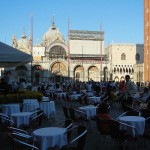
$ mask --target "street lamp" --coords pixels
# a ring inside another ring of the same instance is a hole
[[[139,83],[141,78],[140,73],[140,67],[139,69]]]

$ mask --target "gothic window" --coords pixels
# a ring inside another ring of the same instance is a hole
[[[123,72],[125,73],[125,68],[123,68]]]
[[[120,68],[120,73],[122,73],[122,68]]]
[[[116,73],[116,68],[114,68],[114,73]]]
[[[64,48],[60,46],[55,46],[51,48],[49,52],[49,57],[51,58],[55,58],[53,57],[58,58],[62,58],[62,56],[66,56],[66,52]]]
[[[129,72],[131,75],[131,69],[129,67]]]
[[[125,53],[122,53],[121,56],[121,60],[126,60],[126,57]]]
[[[119,73],[119,68],[117,68],[117,72]]]
[[[140,55],[137,53],[136,52],[135,60],[140,60]]]

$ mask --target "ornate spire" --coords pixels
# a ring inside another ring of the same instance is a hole
[[[16,37],[13,33],[12,40],[16,40]]]
[[[25,32],[24,31],[21,37],[22,38],[26,38]]]
[[[56,29],[54,21],[54,15],[53,17],[51,27],[51,29]]]

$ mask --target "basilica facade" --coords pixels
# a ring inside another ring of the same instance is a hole
[[[20,81],[22,78],[28,82],[34,82],[39,83],[52,80],[58,82],[66,80],[70,80],[89,81],[91,80],[96,81],[102,81],[114,80],[118,81],[123,80],[126,74],[130,74],[134,80],[139,80],[139,76],[135,73],[139,73],[136,69],[138,65],[143,63],[143,45],[131,44],[110,44],[104,48],[104,32],[102,31],[71,30],[68,31],[68,37],[67,42],[64,38],[62,34],[55,25],[53,21],[49,29],[43,36],[42,43],[37,43],[36,45],[32,45],[32,39],[24,34],[21,37],[18,41],[15,35],[13,35],[12,40],[12,46],[22,51],[32,55],[34,60],[29,64],[12,68],[13,73],[16,81]],[[142,66],[141,71],[142,72]]]

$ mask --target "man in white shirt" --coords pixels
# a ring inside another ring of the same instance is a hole
[[[125,83],[125,94],[126,98],[131,97],[132,97],[132,95],[136,93],[137,91],[138,93],[137,86],[130,80],[130,76],[128,75],[126,75],[125,78],[126,82]]]
[[[137,91],[137,86],[130,80],[130,76],[128,75],[126,75],[125,78],[126,82],[125,83],[125,98],[122,102],[122,106],[125,112],[126,110],[127,112],[127,107],[125,106],[129,105],[132,105],[133,101],[133,93],[134,95]]]

